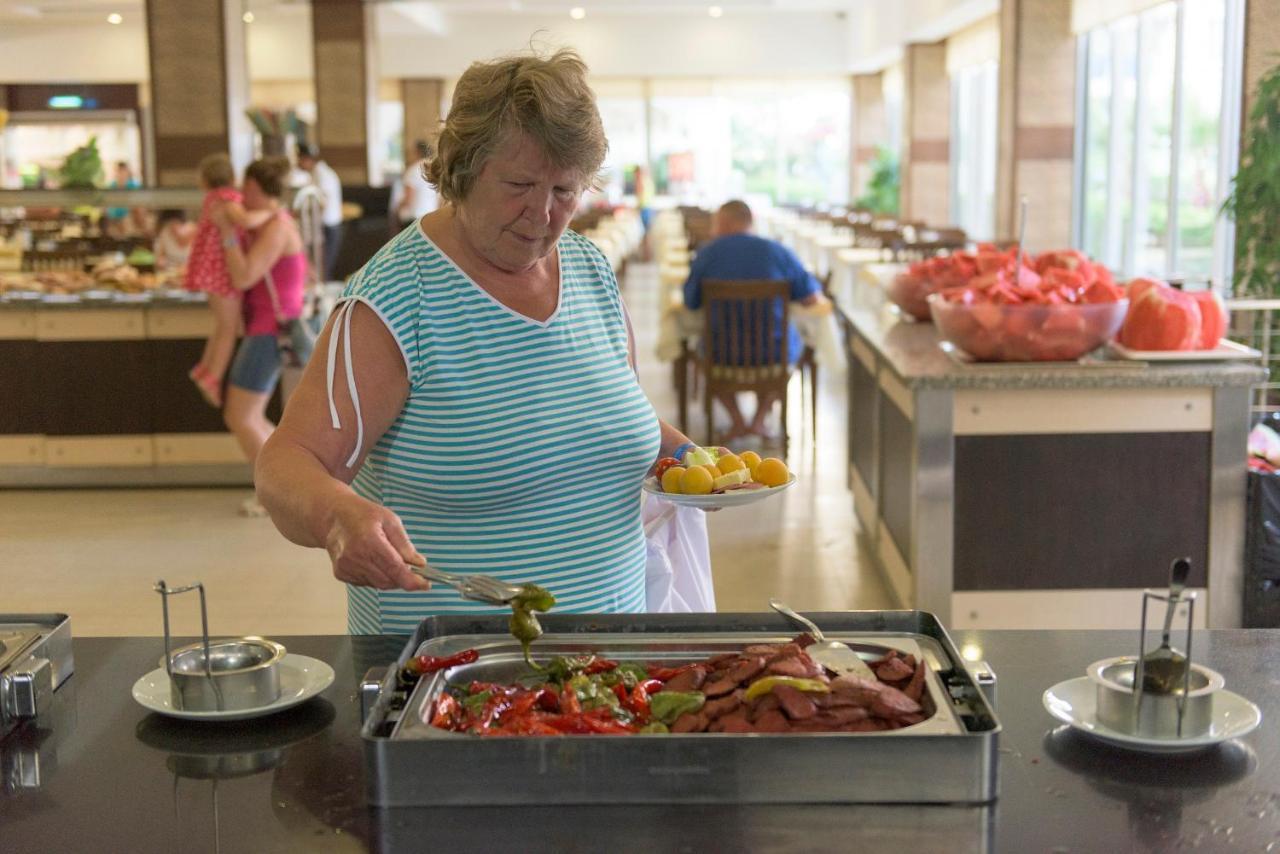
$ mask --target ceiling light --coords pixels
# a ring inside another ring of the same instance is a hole
[[[246,11],[242,16],[243,23],[249,24],[254,22],[255,18],[254,14],[250,11]]]
[[[123,19],[122,15],[118,13],[112,13],[107,16],[107,20],[109,24],[118,25],[122,23]]]
[[[583,7],[573,7],[569,13],[571,18],[575,20],[581,20],[585,18],[586,12]]]
[[[708,12],[709,16],[713,18],[720,18],[723,14],[723,9],[719,6],[713,6],[715,5],[709,7]]]

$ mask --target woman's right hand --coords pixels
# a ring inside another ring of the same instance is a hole
[[[399,517],[389,509],[355,495],[342,497],[334,509],[329,530],[326,537],[326,547],[331,559],[335,578],[346,583],[386,590],[422,591],[430,588],[429,581],[409,570],[407,565],[426,566],[426,560],[413,546]]]

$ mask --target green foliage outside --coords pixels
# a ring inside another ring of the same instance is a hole
[[[92,189],[102,182],[103,176],[102,163],[97,144],[97,136],[92,136],[86,145],[76,149],[68,155],[59,170],[60,183],[63,188],[78,189]]]
[[[872,165],[872,174],[865,193],[855,201],[855,206],[869,209],[877,213],[895,215],[899,212],[900,183],[898,158],[887,148],[881,146]]]
[[[1243,155],[1224,209],[1236,223],[1236,263],[1233,283],[1235,296],[1280,297],[1280,201],[1280,65],[1276,65],[1258,83],[1254,105],[1250,112]]]

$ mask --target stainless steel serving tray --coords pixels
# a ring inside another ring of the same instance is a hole
[[[423,621],[390,671],[363,727],[368,799],[379,806],[468,804],[641,803],[987,803],[997,796],[997,743],[1000,724],[941,625],[933,615],[913,610],[810,614],[827,634],[859,643],[866,657],[878,657],[886,647],[922,656],[931,664],[927,688],[938,709],[921,725],[885,733],[710,734],[485,738],[436,730],[422,721],[422,712],[449,682],[510,681],[525,673],[503,617],[434,617]],[[682,663],[759,642],[784,641],[796,635],[789,622],[771,614],[612,615],[548,615],[542,622],[549,635],[534,646],[537,657],[593,651],[624,660]],[[478,662],[420,680],[410,697],[395,694],[395,671],[413,654],[444,655],[474,647],[482,652]]]

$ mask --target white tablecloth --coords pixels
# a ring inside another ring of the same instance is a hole
[[[843,374],[846,364],[840,345],[833,307],[828,304],[810,307],[794,302],[789,305],[789,317],[805,344],[814,349],[817,363],[825,369],[837,374]],[[658,358],[663,361],[673,361],[682,355],[681,341],[687,342],[691,347],[695,346],[703,330],[703,312],[688,309],[682,304],[671,304],[662,313],[656,351]]]

